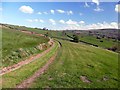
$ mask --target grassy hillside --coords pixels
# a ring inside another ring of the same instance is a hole
[[[44,37],[40,37],[33,35],[29,35],[18,31],[13,29],[3,28],[2,33],[2,42],[3,40],[2,45],[2,51],[3,63],[3,67],[4,65],[7,66],[11,64],[16,63],[20,60],[10,61],[14,59],[13,58],[17,53],[18,52],[20,51],[18,50],[28,50],[29,54],[31,50],[32,51],[33,51],[37,52],[40,50],[35,50],[37,51],[33,50],[35,49],[33,48],[41,43],[45,43],[49,41],[49,39]],[[31,52],[33,53],[35,52],[33,52]],[[20,55],[19,57],[21,57]],[[17,57],[16,58],[17,60]]]
[[[22,67],[16,70],[6,74],[2,76],[2,88],[15,88],[17,84],[18,85],[19,84],[24,80],[28,78],[33,75],[36,71],[46,64],[47,61],[57,52],[58,48],[58,44],[56,42],[55,45],[51,50],[51,51],[40,58]]]
[[[55,60],[46,72],[40,77],[32,84],[31,88],[42,88],[40,87],[47,88],[77,88],[75,87],[82,88],[117,88],[118,84],[118,53],[99,48],[84,44],[80,43],[76,43],[55,39],[61,42],[62,46],[59,50],[58,49],[58,45],[56,42],[55,46],[49,53],[29,64],[24,66],[19,69],[4,75],[3,76],[2,85],[3,83],[3,88],[12,88],[19,84],[26,79],[31,76],[48,61],[50,57],[54,55],[57,50],[58,50],[59,51],[57,56]],[[40,52],[43,52],[37,49],[36,48],[36,44],[37,45],[44,42],[48,42],[48,39],[43,37],[38,37],[33,35],[29,35],[19,32],[18,30],[27,30],[39,33],[44,34],[48,32],[49,36],[56,37],[65,38],[69,38],[63,32],[59,31],[39,30],[40,29],[30,28],[25,28],[27,27],[22,28],[18,26],[14,27],[17,28],[16,30],[4,28],[3,31],[3,44],[2,42],[3,48],[3,52],[2,50],[3,56],[3,66],[11,65],[20,61],[15,58],[13,59],[16,61],[12,61],[14,56],[18,51],[22,49],[23,51],[28,52],[32,54]],[[81,40],[95,44],[96,44],[101,47],[110,47],[117,44],[117,42],[113,42],[112,40],[101,39],[103,40],[103,42],[99,42],[101,41],[92,36],[84,36],[79,38]],[[66,34],[73,35],[73,33],[71,32],[65,32],[68,33]],[[23,60],[23,57],[20,59]],[[7,56],[7,60],[5,59]]]
[[[80,40],[84,41],[89,43],[98,45],[100,47],[106,48],[110,48],[114,46],[118,46],[117,45],[119,42],[112,39],[108,39],[110,40],[104,38],[98,39],[95,38],[97,37],[87,35],[83,35],[87,32],[83,31],[85,33],[81,34],[78,35]],[[34,32],[43,34],[48,33],[48,34],[50,37],[61,38],[70,39],[72,38],[68,38],[67,35],[73,36],[72,35],[76,32],[72,31],[66,31],[68,30],[64,31],[58,31],[48,30],[44,30],[36,28],[29,28],[21,26],[22,27],[14,26],[11,25],[11,27],[13,27],[19,30],[24,30],[33,31]],[[99,33],[102,33],[102,31],[99,31]],[[106,30],[106,32],[108,31],[110,30]],[[99,42],[102,41],[104,42]]]
[[[83,88],[116,88],[118,84],[118,54],[113,52],[98,48],[86,45],[73,43],[65,41],[61,41],[60,39],[60,41],[62,44],[62,46],[57,57],[55,61],[51,66],[47,72],[40,77],[33,83],[31,87],[34,88],[39,88],[43,87],[44,88],[66,88],[78,88],[76,87]]]
[[[119,42],[112,39],[108,39],[110,40],[104,38],[98,39],[95,38],[97,37],[86,35],[85,35],[81,37],[81,34],[77,36],[80,38],[78,39],[89,43],[98,45],[100,47],[106,48],[110,48],[114,46],[118,46],[117,45]],[[64,34],[63,32],[63,31],[53,31],[47,30],[42,30],[31,28],[27,28],[27,30],[35,32],[44,34],[47,33],[49,33],[47,34],[51,37],[59,38],[72,39],[68,37],[67,36],[68,35],[72,36],[74,33],[68,31],[64,31],[65,32]],[[66,35],[65,34],[65,33],[68,34]],[[99,42],[102,41],[104,42]]]
[[[65,38],[69,38],[65,35],[64,34],[62,31],[61,29],[61,31],[57,31],[56,29],[56,31],[50,30],[44,30],[36,28],[25,27],[23,26],[10,25],[6,25],[6,27],[10,27],[18,30],[26,30],[38,33],[43,34],[49,33],[47,34],[51,37],[56,37]],[[71,35],[70,31],[69,33],[68,31],[67,33]]]
[[[32,31],[33,32],[44,34],[48,33],[48,34],[51,37],[69,38],[66,35],[64,35],[64,33],[62,31],[53,31],[53,30],[41,30],[41,29],[35,29],[35,28],[26,28],[25,30]],[[70,34],[69,32],[66,33]],[[23,30],[24,30],[24,29]]]
[[[108,48],[114,46],[118,44],[118,42],[114,40],[110,39],[109,40],[104,38],[99,39],[95,39],[97,38],[93,36],[84,36],[79,38],[81,39],[79,40],[85,41],[90,43],[95,44],[99,46],[104,48]],[[104,42],[99,42],[102,41]]]

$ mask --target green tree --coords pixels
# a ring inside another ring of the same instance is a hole
[[[72,36],[67,35],[68,37],[74,39],[71,41],[76,42],[78,43],[79,41],[79,39],[77,35],[75,34]]]
[[[47,38],[49,34],[48,33],[47,31],[44,35],[45,35]]]
[[[75,42],[79,42],[79,40],[78,36],[74,34],[73,37],[73,41]]]

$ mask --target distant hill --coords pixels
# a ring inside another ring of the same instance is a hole
[[[80,34],[84,34],[89,35],[90,34],[91,35],[98,36],[98,35],[112,38],[116,38],[116,39],[120,38],[119,30],[120,31],[119,29],[92,29],[90,30],[67,30],[68,32],[72,32],[78,34],[79,35]]]

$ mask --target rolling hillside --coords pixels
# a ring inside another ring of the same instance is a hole
[[[118,17],[120,14],[120,1],[116,0],[113,2],[109,0],[104,1],[100,0],[84,0],[81,2],[77,0],[69,1],[71,0],[43,0],[45,1],[37,0],[0,0],[0,11],[1,15],[0,22],[0,59],[1,61],[0,66],[0,89],[3,90],[15,89],[16,90],[22,89],[27,90],[31,89],[46,90],[54,90],[58,89],[60,90],[69,89],[73,90],[90,89],[92,90],[97,89],[108,90],[106,89],[116,90],[120,89],[119,67],[120,45],[120,23],[118,23]]]
[[[98,45],[99,47],[108,48],[115,46],[117,46],[119,41],[115,41],[114,39],[108,39],[106,38],[96,39],[96,37],[92,36],[84,36],[80,37],[80,40],[88,42],[94,44]]]
[[[33,35],[35,34],[27,34],[20,31],[25,30],[35,32],[40,34],[44,34],[48,32],[50,36],[54,37],[54,42],[53,47],[51,47],[50,51],[44,54],[39,58],[36,59],[30,63],[26,64],[21,67],[17,69],[2,75],[2,88],[15,88],[19,86],[20,85],[24,84],[24,81],[31,79],[30,77],[34,77],[35,73],[40,69],[41,69],[47,64],[51,57],[55,56],[56,52],[57,53],[56,57],[49,67],[41,74],[35,78],[34,79],[32,83],[28,83],[30,84],[29,88],[117,88],[118,86],[119,79],[118,78],[118,53],[114,52],[98,47],[96,47],[79,42],[80,43],[76,43],[65,40],[57,39],[55,38],[59,38],[70,39],[65,34],[65,32],[59,31],[40,30],[32,28],[27,28],[26,26],[23,30],[23,28],[20,30],[21,27],[14,26],[14,28],[8,28],[8,26],[3,28],[3,34],[2,32],[3,41],[2,46],[3,44],[3,67],[5,66],[9,66],[17,63],[31,56],[32,55],[46,51],[46,49],[50,47],[47,43],[49,39],[44,37]],[[97,42],[100,42],[91,36],[86,37],[86,36],[80,39],[84,40],[88,42],[90,41],[94,44],[95,44],[97,43],[102,47],[109,47],[118,42],[108,41],[105,38],[103,43],[99,43]],[[39,44],[45,43],[48,47],[41,50],[37,48]],[[66,32],[67,34],[71,35],[75,34],[71,32]],[[28,88],[27,84],[25,84],[24,88]]]
[[[17,30],[7,28],[3,28],[2,31],[2,56],[3,66],[8,66],[18,62],[24,58],[26,58],[26,57],[39,52],[42,52],[43,50],[40,51],[40,50],[36,48],[36,49],[34,48],[38,45],[44,43],[46,43],[50,40],[47,38],[33,35],[29,35],[21,32]],[[22,55],[24,54],[26,53],[26,55]]]
[[[101,49],[86,45],[72,43],[70,42],[60,40],[60,41],[62,44],[62,46],[57,57],[55,61],[51,66],[49,70],[35,81],[31,87],[32,88],[42,88],[40,87],[47,88],[53,88],[51,87],[58,88],[86,88],[116,88],[118,84],[118,54],[116,53]]]
[[[3,75],[2,78],[2,88],[16,88],[16,84],[17,85],[21,83],[28,78],[34,74],[38,69],[42,68],[53,55],[57,52],[58,48],[58,43],[56,42],[54,46],[52,47],[54,48],[51,48],[50,52],[49,52],[41,57],[42,58],[39,58],[32,62],[26,65],[25,65],[22,67],[16,70],[9,73]]]

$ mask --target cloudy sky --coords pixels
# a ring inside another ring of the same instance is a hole
[[[118,3],[116,2],[100,2],[97,0],[92,0],[92,2],[4,2],[2,3],[2,7],[0,7],[0,12],[2,12],[2,20],[0,17],[0,22],[3,23],[14,24],[18,25],[22,25],[32,27],[37,27],[41,28],[45,27],[49,29],[59,30],[68,29],[75,29],[82,30],[91,29],[110,28],[118,28],[117,25],[118,19],[118,15],[120,11],[120,9],[118,10],[119,6],[120,7]]]

